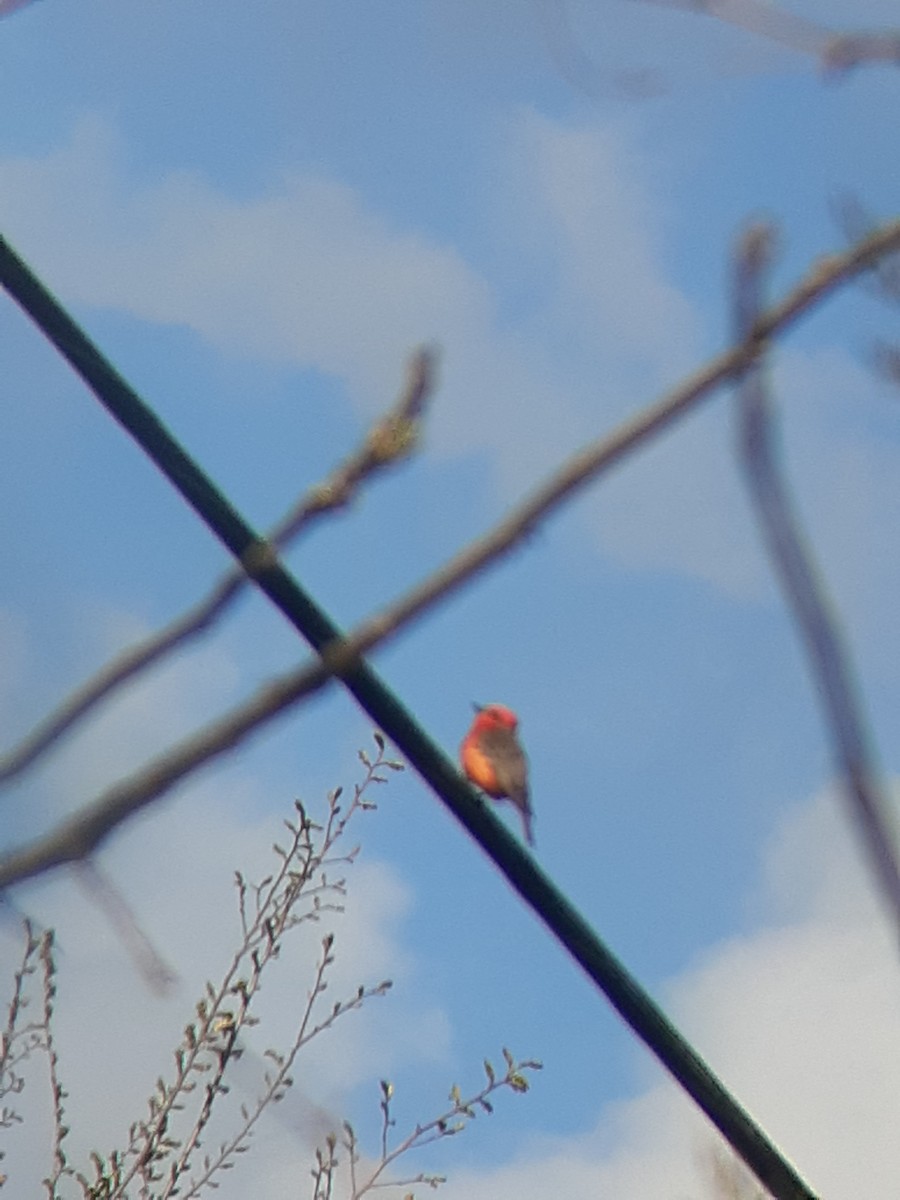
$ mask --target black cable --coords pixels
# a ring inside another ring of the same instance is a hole
[[[363,664],[341,676],[343,682],[364,709],[459,820],[580,966],[605,994],[619,1014],[691,1096],[776,1200],[816,1200],[815,1194],[584,919],[460,775],[452,763],[369,666]],[[235,509],[4,240],[0,236],[0,283],[85,381],[106,409],[131,435],[221,541],[239,560],[266,544]],[[342,636],[340,631],[273,555],[255,575],[255,582],[318,652]]]

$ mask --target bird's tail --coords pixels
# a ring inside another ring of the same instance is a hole
[[[515,802],[520,811],[522,819],[525,840],[530,847],[534,847],[535,843],[533,828],[533,813],[527,795],[520,798],[515,798]]]

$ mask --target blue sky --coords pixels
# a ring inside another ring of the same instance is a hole
[[[347,627],[396,596],[492,523],[571,452],[671,386],[729,338],[728,256],[746,218],[767,213],[780,224],[779,291],[842,240],[833,202],[850,191],[878,216],[896,212],[896,74],[880,67],[827,84],[809,61],[734,29],[636,3],[538,0],[337,5],[304,1],[40,0],[0,24],[0,229],[251,520],[262,529],[347,452],[400,388],[407,354],[423,339],[442,346],[441,377],[421,455],[287,553],[301,581]],[[896,1176],[895,1073],[853,1074],[896,1036],[896,970],[832,790],[830,758],[799,650],[761,553],[734,464],[728,398],[720,396],[542,526],[528,545],[376,657],[376,666],[445,748],[454,753],[477,699],[515,707],[531,760],[539,859],[640,979],[674,1011],[711,1062],[824,1195],[850,1196],[865,1160],[869,1188]],[[698,1195],[696,1144],[710,1138],[629,1035],[417,779],[409,773],[387,788],[360,833],[365,849],[338,944],[342,980],[397,978],[396,991],[312,1062],[303,1089],[374,1131],[379,1077],[396,1080],[401,1124],[423,1118],[503,1044],[546,1065],[529,1098],[500,1101],[496,1116],[416,1164],[450,1174],[445,1196],[531,1197],[569,1180],[561,1195]],[[226,563],[223,552],[10,302],[0,305],[4,365],[0,620],[0,711],[6,744],[105,658],[192,603]],[[231,871],[259,867],[290,803],[353,781],[369,723],[334,689],[198,779],[115,839],[101,858],[183,980],[167,1002],[148,997],[104,923],[68,878],[27,888],[20,903],[61,929],[61,1048],[83,1116],[77,1146],[112,1145],[168,1060],[196,991],[228,954]],[[896,772],[900,687],[895,536],[900,498],[898,396],[869,369],[870,342],[893,335],[892,314],[857,288],[790,335],[774,366],[791,477],[855,652],[885,767]],[[30,836],[302,656],[295,637],[261,598],[249,597],[213,638],[141,686],[5,797],[9,841]],[[795,4],[838,27],[888,23],[892,4]],[[577,87],[551,36],[565,15],[575,48],[597,64],[590,92]],[[616,94],[616,72],[645,67],[663,72],[668,87],[651,101]],[[271,1129],[272,1195],[298,1147]],[[100,1092],[90,1066],[98,1043],[115,1065]],[[35,1170],[36,1147],[19,1142],[21,1168]]]

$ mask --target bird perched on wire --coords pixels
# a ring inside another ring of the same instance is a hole
[[[468,779],[493,799],[510,799],[521,814],[526,841],[534,846],[532,826],[533,815],[529,799],[527,759],[517,737],[518,717],[511,709],[499,704],[475,705],[476,716],[460,747],[460,759],[463,770]]]

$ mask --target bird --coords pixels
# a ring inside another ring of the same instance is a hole
[[[527,760],[517,736],[518,717],[510,708],[496,703],[485,705],[473,704],[476,716],[460,747],[460,760],[464,774],[473,783],[493,799],[510,799],[520,812],[526,841],[530,846],[534,846],[533,827],[533,814],[529,797]]]

